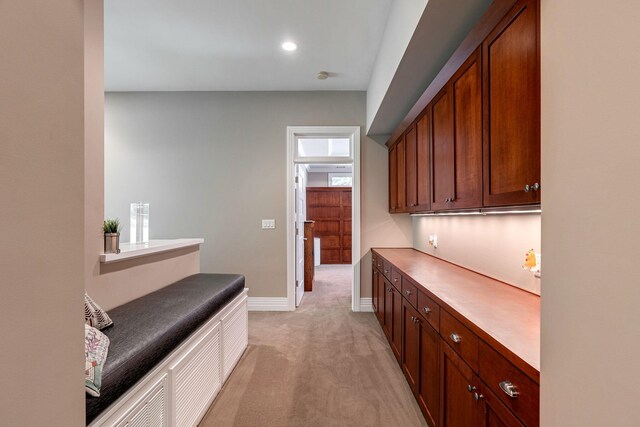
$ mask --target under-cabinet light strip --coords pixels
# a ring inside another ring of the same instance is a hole
[[[415,213],[409,215],[413,217],[436,216],[474,216],[497,215],[520,214],[537,214],[542,212],[541,209],[535,209],[533,210],[515,210],[493,211],[472,211],[454,212],[432,213]]]

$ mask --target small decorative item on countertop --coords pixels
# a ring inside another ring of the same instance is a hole
[[[120,223],[118,218],[113,219],[108,219],[104,221],[103,229],[104,233],[104,253],[112,253],[119,254],[120,252],[119,242],[120,232]]]
[[[541,275],[541,254],[537,254],[532,248],[525,254],[525,261],[522,267],[524,269],[533,272],[535,276],[539,278]]]

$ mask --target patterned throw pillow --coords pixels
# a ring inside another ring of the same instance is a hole
[[[94,327],[100,330],[112,325],[113,323],[107,313],[93,301],[91,297],[90,298],[86,292],[85,294],[85,323],[90,326]]]
[[[107,356],[109,343],[109,338],[97,329],[85,324],[85,389],[88,394],[95,397],[99,397],[101,384],[103,366]]]

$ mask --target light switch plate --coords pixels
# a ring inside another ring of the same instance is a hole
[[[276,228],[275,223],[275,219],[263,219],[262,222],[262,229],[274,229]]]

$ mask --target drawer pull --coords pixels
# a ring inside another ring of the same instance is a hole
[[[418,324],[420,322],[419,318],[415,317],[414,318],[413,320],[415,324]]]
[[[451,340],[455,343],[459,343],[462,341],[462,337],[459,334],[455,333],[451,333],[450,336]]]
[[[478,401],[484,398],[484,396],[483,395],[476,392],[473,395],[474,399],[477,401]]]
[[[412,290],[405,290],[405,294],[409,296],[410,296],[412,292],[410,291]]]
[[[428,307],[426,306],[422,308],[424,309],[422,310],[426,313],[424,314],[428,314],[431,313],[432,310]]]
[[[509,381],[503,381],[499,383],[499,385],[503,392],[512,398],[516,398],[519,394],[518,390],[517,392],[517,387],[514,385]]]
[[[474,392],[477,388],[474,386],[470,384],[467,386],[467,390],[470,392]]]

